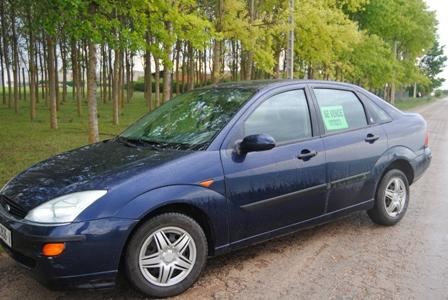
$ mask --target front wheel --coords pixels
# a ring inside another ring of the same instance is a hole
[[[177,295],[189,288],[199,277],[206,263],[207,255],[207,240],[201,227],[190,217],[177,213],[167,213],[154,217],[142,225],[135,233],[131,239],[126,251],[126,267],[128,278],[135,287],[145,294],[152,297],[168,297]]]
[[[409,190],[409,184],[407,178],[404,173],[396,169],[394,169],[387,172],[383,177],[378,187],[376,195],[374,207],[367,212],[372,221],[378,224],[389,226],[394,225],[400,221],[404,216],[407,210],[410,195]]]

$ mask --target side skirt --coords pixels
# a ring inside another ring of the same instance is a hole
[[[270,231],[239,240],[226,245],[215,248],[215,255],[220,255],[237,249],[246,247],[256,243],[260,243],[274,238],[289,234],[324,223],[356,211],[365,210],[372,208],[374,203],[374,199],[371,199],[352,206],[348,207],[335,211],[330,212],[314,218],[296,223]]]

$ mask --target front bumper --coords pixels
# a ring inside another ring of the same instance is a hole
[[[59,226],[38,226],[17,220],[12,217],[0,208],[0,223],[8,228],[12,234],[12,248],[0,241],[1,245],[13,259],[30,271],[33,277],[46,286],[53,289],[80,288],[104,288],[114,286],[122,252],[129,232],[137,221],[127,219],[111,218],[75,223]],[[51,242],[65,242],[65,251],[60,255],[55,257],[46,257],[42,255],[42,245]]]

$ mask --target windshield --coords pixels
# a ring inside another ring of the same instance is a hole
[[[202,149],[211,142],[214,137],[227,123],[243,104],[253,95],[255,91],[251,89],[221,88],[211,88],[209,89],[197,90],[185,93],[174,98],[154,111],[146,115],[132,125],[119,136],[122,138],[138,141],[142,143],[150,143],[155,145],[180,149]]]

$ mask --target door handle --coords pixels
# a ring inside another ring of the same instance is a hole
[[[317,155],[319,153],[316,151],[311,151],[307,149],[305,149],[301,151],[301,152],[297,157],[298,159],[303,160],[307,160]]]
[[[365,139],[366,142],[373,143],[380,138],[378,135],[373,134],[369,133],[369,135],[368,133]]]

